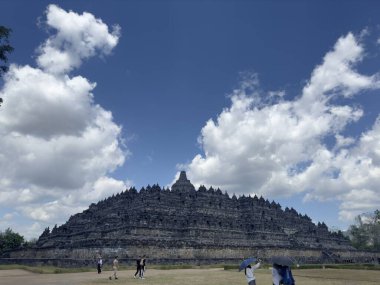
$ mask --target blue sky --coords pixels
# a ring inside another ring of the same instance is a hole
[[[380,25],[377,1],[59,1],[16,1],[1,0],[2,14],[0,24],[12,28],[11,42],[16,50],[10,55],[11,71],[0,82],[0,95],[6,100],[0,110],[1,149],[0,154],[0,230],[10,227],[29,238],[38,237],[44,227],[65,222],[70,215],[81,211],[91,204],[133,185],[138,188],[156,183],[166,187],[173,182],[178,171],[184,169],[193,183],[218,187],[231,193],[250,195],[258,194],[307,214],[315,221],[324,221],[332,228],[346,229],[357,214],[374,210],[379,205],[380,173],[380,125],[377,121],[379,103]]]

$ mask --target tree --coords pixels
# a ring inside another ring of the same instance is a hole
[[[356,225],[351,225],[349,231],[351,242],[354,247],[358,249],[367,249],[368,244],[369,242],[369,238],[367,230],[362,220],[362,218],[360,215],[355,218]]]
[[[33,238],[27,241],[25,241],[25,244],[24,242],[23,247],[28,248],[32,248],[36,246],[38,240],[36,239],[38,238]]]
[[[375,250],[380,250],[380,211],[378,210],[377,209],[374,213],[373,218],[373,226],[372,230],[373,242],[373,246]]]
[[[6,232],[0,232],[0,252],[6,250],[11,250],[19,248],[24,242],[24,237],[19,234],[14,232],[9,228],[4,231]]]
[[[352,243],[355,248],[361,249],[380,250],[380,210],[376,210],[372,213],[358,215],[355,220],[355,224],[350,226],[349,231],[350,238]]]
[[[0,59],[4,64],[0,66],[0,76],[4,73],[8,71],[8,67],[6,64],[8,60],[8,54],[11,53],[14,49],[9,43],[9,37],[12,31],[11,29],[5,27],[0,25]]]
[[[8,71],[8,67],[6,64],[8,60],[8,54],[12,52],[14,49],[9,43],[9,37],[12,30],[3,26],[0,25],[0,77],[6,72]],[[4,99],[0,98],[0,107]],[[4,63],[2,65],[1,61],[2,62]]]

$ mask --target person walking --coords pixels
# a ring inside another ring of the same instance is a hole
[[[245,274],[247,281],[248,285],[256,285],[256,278],[254,274],[254,271],[260,267],[261,261],[259,258],[257,265],[252,266],[249,264],[245,269]]]
[[[144,275],[146,268],[146,257],[145,254],[141,260],[140,265],[141,268],[140,269],[140,279],[145,279]]]
[[[98,274],[100,274],[102,270],[103,260],[102,262],[102,258],[100,255],[98,258],[97,264],[97,268]]]
[[[138,274],[140,278],[141,272],[141,264],[140,266],[141,260],[143,258],[139,257],[140,258],[136,259],[136,273],[134,274],[134,278],[138,277],[137,276]]]
[[[274,264],[272,270],[272,277],[273,285],[295,285],[295,281],[292,274],[290,266]]]
[[[282,277],[280,273],[281,269],[281,266],[276,264],[273,264],[272,271],[272,284],[274,285],[278,285],[282,284],[280,282],[282,281]]]
[[[114,279],[118,279],[117,274],[118,269],[119,267],[118,256],[115,256],[115,260],[114,258],[112,266],[113,268],[113,273]],[[113,275],[109,276],[109,279],[112,280],[112,276]]]

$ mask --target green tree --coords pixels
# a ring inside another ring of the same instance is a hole
[[[36,239],[38,238],[34,238],[32,239],[31,239],[27,241],[25,241],[25,244],[24,242],[23,247],[28,248],[32,248],[36,246],[38,240]]]
[[[375,250],[379,250],[380,252],[380,211],[378,210],[376,210],[373,215],[373,222],[372,220],[373,226],[372,232],[373,240],[373,246]]]
[[[24,242],[24,237],[19,234],[12,231],[13,230],[9,228],[4,231],[6,232],[0,232],[0,251],[16,249],[20,247]]]
[[[0,25],[0,77],[6,72],[8,71],[8,67],[6,64],[8,60],[8,54],[12,52],[14,49],[9,43],[9,37],[12,31],[12,30],[6,27]],[[0,98],[0,107],[3,102],[3,98]]]
[[[15,49],[10,45],[9,40],[9,38],[12,31],[12,30],[6,27],[0,25],[0,61],[4,62],[0,66],[0,76],[4,73],[8,71],[8,67],[6,64],[8,60],[8,54],[12,52]]]
[[[351,242],[354,247],[358,249],[367,249],[368,244],[369,242],[369,238],[368,233],[363,223],[361,215],[360,215],[355,218],[356,225],[351,225],[349,230]]]
[[[361,249],[380,250],[380,211],[377,210],[372,213],[358,215],[355,220],[355,224],[350,226],[349,231],[351,241],[354,247]]]

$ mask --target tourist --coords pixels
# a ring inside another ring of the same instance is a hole
[[[295,281],[292,274],[290,266],[284,265],[273,264],[272,273],[272,279],[273,285],[295,285]]]
[[[252,267],[253,266],[249,265],[245,268],[245,274],[248,284],[249,285],[256,285],[256,279],[254,273],[254,271],[260,267],[261,260],[259,259],[257,264]]]
[[[117,274],[118,269],[119,267],[118,256],[115,256],[115,259],[113,261],[113,271],[114,279],[118,279]],[[112,275],[108,278],[111,280],[112,280]]]
[[[138,277],[137,276],[138,274],[140,278],[141,272],[141,265],[140,265],[142,258],[139,257],[136,261],[136,273],[134,274],[134,278]]]
[[[144,276],[144,275],[146,268],[146,257],[145,254],[141,260],[140,265],[141,269],[140,267],[140,279],[145,279]]]
[[[282,279],[281,275],[280,274],[281,267],[278,265],[277,264],[273,264],[272,273],[272,281],[273,285],[280,285],[280,283]]]
[[[102,269],[103,261],[102,262],[102,258],[99,254],[98,258],[97,265],[98,274],[100,274]]]

